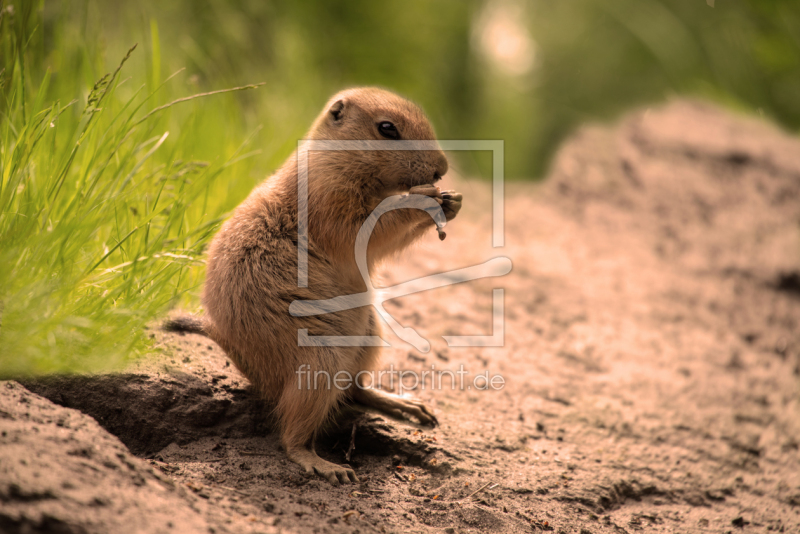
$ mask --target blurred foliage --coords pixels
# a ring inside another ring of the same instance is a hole
[[[0,361],[0,375],[109,366],[146,347],[143,327],[187,295],[195,300],[202,277],[202,252],[223,216],[290,154],[330,94],[345,87],[362,84],[386,86],[422,104],[442,139],[504,139],[507,178],[541,178],[559,142],[581,123],[612,119],[633,105],[647,105],[679,94],[706,98],[745,112],[759,113],[797,131],[800,121],[800,2],[765,0],[695,0],[576,0],[569,2],[506,0],[457,0],[390,2],[274,2],[263,0],[0,0]],[[488,178],[490,166],[485,155],[455,154],[455,173]],[[172,106],[144,118],[159,106],[188,95],[264,81],[258,90],[217,95]],[[114,71],[135,42],[139,45],[119,72]]]
[[[267,89],[238,99],[245,127],[264,126],[259,142],[266,155],[260,167],[265,173],[285,159],[330,94],[350,85],[368,84],[389,87],[419,102],[432,118],[441,139],[503,139],[506,143],[506,171],[510,178],[541,177],[558,143],[581,122],[611,119],[628,108],[682,94],[708,98],[739,109],[761,113],[794,130],[800,125],[800,3],[775,0],[716,0],[714,8],[702,0],[577,0],[570,2],[507,0],[449,0],[376,3],[362,0],[337,4],[318,0],[302,2],[274,2],[259,0],[148,0],[105,2],[53,0],[44,3],[43,23],[31,62],[41,71],[46,65],[74,79],[73,93],[99,75],[134,42],[145,44],[148,52],[133,59],[146,77],[152,57],[158,58],[158,77],[186,68],[177,81],[199,91],[266,80]],[[512,73],[503,68],[503,54],[515,54],[515,39],[528,41],[530,68]],[[470,174],[485,174],[486,169],[473,168],[468,158],[459,169]],[[492,29],[499,35],[486,39]],[[151,54],[156,42],[160,53]]]
[[[763,114],[796,131],[800,126],[800,19],[800,3],[775,0],[715,0],[713,9],[704,0],[612,0],[581,0],[573,2],[539,2],[532,4],[532,31],[540,46],[541,65],[535,75],[538,79],[533,92],[543,111],[537,117],[533,158],[528,164],[533,168],[537,161],[545,161],[565,134],[577,124],[598,118],[609,118],[632,106],[683,94],[705,98],[739,109]]]
[[[581,122],[611,119],[628,108],[684,93],[710,99],[743,110],[762,113],[791,129],[800,128],[800,3],[775,0],[716,0],[714,8],[702,0],[578,0],[567,2],[508,0],[441,0],[437,2],[273,2],[261,0],[147,0],[97,3],[77,0],[46,3],[43,47],[35,62],[51,59],[57,43],[63,43],[61,68],[95,77],[102,69],[96,57],[118,58],[134,41],[152,47],[152,28],[160,28],[160,76],[185,68],[180,80],[205,90],[265,80],[267,89],[239,98],[246,126],[264,125],[259,141],[268,157],[262,164],[265,174],[287,156],[328,97],[340,88],[360,84],[383,85],[418,101],[432,118],[441,139],[503,139],[506,143],[506,171],[510,178],[540,177],[559,142]],[[531,56],[528,68],[511,72],[503,68],[503,61],[521,50]],[[486,174],[486,169],[473,168],[468,157],[459,169],[470,174]],[[147,61],[151,54],[143,54],[138,61]]]

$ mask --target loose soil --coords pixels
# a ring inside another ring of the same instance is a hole
[[[417,248],[380,273],[386,285],[507,256],[515,265],[508,276],[467,282],[386,302],[388,312],[432,342],[432,351],[421,354],[388,333],[383,369],[422,371],[465,369],[464,388],[419,386],[412,393],[432,404],[442,425],[430,431],[355,410],[345,411],[316,447],[324,458],[344,464],[348,449],[362,484],[333,487],[321,479],[307,478],[281,452],[270,413],[215,344],[200,336],[152,333],[163,350],[119,374],[43,378],[0,384],[0,531],[9,533],[206,532],[449,532],[800,532],[800,141],[756,119],[735,116],[701,103],[681,101],[630,115],[614,127],[584,127],[562,148],[544,184],[506,183],[504,247],[492,248],[491,189],[486,182],[458,181],[453,185],[464,193],[465,207],[441,243],[433,230]],[[447,347],[442,335],[492,335],[503,335],[503,347]],[[504,324],[492,324],[492,289],[503,288]],[[482,389],[477,374],[504,377],[503,389]]]

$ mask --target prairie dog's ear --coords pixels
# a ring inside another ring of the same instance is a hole
[[[340,122],[343,118],[344,115],[345,101],[340,99],[338,100],[330,107],[329,112],[333,121],[336,122]]]

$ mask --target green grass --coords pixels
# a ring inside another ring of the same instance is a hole
[[[145,327],[200,284],[203,268],[202,251],[226,214],[253,185],[248,166],[253,156],[252,139],[240,134],[222,141],[198,159],[195,147],[208,145],[200,140],[226,130],[243,134],[243,127],[226,119],[239,114],[238,103],[226,94],[188,95],[157,107],[156,103],[172,95],[178,75],[161,83],[155,67],[149,85],[125,77],[126,61],[139,51],[131,48],[114,71],[100,78],[82,97],[67,102],[47,101],[46,96],[64,89],[51,87],[55,77],[46,71],[35,89],[30,86],[31,74],[26,67],[26,34],[4,30],[3,114],[0,123],[0,377],[37,373],[113,369],[148,348]],[[74,80],[61,78],[57,81],[73,86]],[[153,53],[158,53],[155,31]],[[197,105],[201,98],[213,104]]]

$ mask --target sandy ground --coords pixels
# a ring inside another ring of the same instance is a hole
[[[506,184],[505,247],[492,249],[491,198],[488,183],[458,182],[466,206],[441,243],[434,233],[381,276],[387,285],[504,256],[513,260],[513,271],[505,277],[474,281],[387,301],[387,311],[431,341],[434,349],[423,355],[387,334],[394,346],[383,353],[385,370],[465,370],[464,388],[420,386],[412,393],[433,405],[442,426],[428,431],[355,411],[345,412],[317,447],[323,457],[343,464],[352,439],[351,461],[363,484],[331,488],[324,480],[306,477],[281,453],[269,413],[214,344],[199,336],[152,333],[164,350],[122,374],[41,379],[0,385],[0,532],[202,532],[564,532],[800,532],[800,142],[763,123],[688,101],[633,114],[613,128],[586,127],[562,148],[544,185]],[[503,347],[447,347],[442,335],[492,335],[492,289],[504,289]],[[475,376],[503,376],[503,389],[476,388]]]

